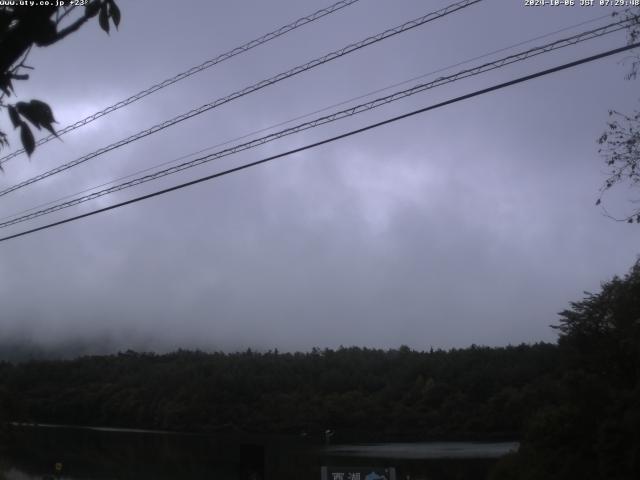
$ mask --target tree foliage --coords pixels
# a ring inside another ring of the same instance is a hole
[[[544,405],[554,395],[549,391],[559,364],[557,347],[547,344],[500,348],[474,347],[452,351],[415,352],[406,347],[388,351],[354,348],[316,350],[310,353],[248,352],[230,354],[181,351],[163,355],[127,352],[116,355],[83,357],[72,361],[35,361],[17,364],[0,364],[0,385],[4,386],[8,409],[13,420],[65,424],[122,426],[143,428],[216,432],[221,429],[268,433],[307,433],[318,440],[327,428],[335,429],[337,442],[348,438],[372,440],[426,438],[512,438],[518,436],[527,413]]]
[[[501,463],[495,471],[493,479],[558,479],[605,480],[640,478],[640,259],[624,278],[615,277],[602,285],[601,292],[587,293],[581,301],[571,303],[571,307],[560,313],[560,322],[556,327],[560,333],[559,344],[564,366],[557,386],[558,398],[544,408],[534,412],[527,420],[520,452]]]
[[[640,372],[640,259],[634,265],[624,278],[615,277],[602,285],[600,293],[587,293],[583,300],[571,303],[571,308],[560,313],[561,318],[560,323],[556,328],[561,332],[560,344],[573,352],[578,365],[591,373],[606,376],[608,383],[616,382],[620,387],[629,388],[638,383]]]
[[[596,203],[598,206],[601,202],[604,194],[613,187],[627,181],[631,186],[637,188],[640,184],[640,111],[636,111],[630,115],[611,110],[609,114],[609,120],[607,124],[607,131],[602,134],[598,141],[601,146],[598,152],[604,157],[608,170],[608,177],[601,188],[601,193]],[[637,207],[620,219],[632,223],[640,223],[640,207]]]
[[[5,100],[15,94],[14,81],[28,80],[29,75],[26,71],[34,69],[26,64],[26,60],[33,47],[45,47],[57,43],[76,31],[90,19],[98,15],[98,24],[105,32],[109,33],[111,21],[117,29],[121,19],[121,13],[114,0],[90,0],[83,9],[74,5],[56,6],[51,1],[49,5],[24,5],[0,6],[0,109],[6,109],[12,126],[19,131],[20,140],[26,153],[30,155],[35,151],[36,142],[31,126],[39,130],[43,128],[55,135],[54,125],[55,120],[52,110],[47,103],[40,100],[21,101],[13,104]],[[5,131],[0,130],[0,149],[9,145],[8,137]]]
[[[419,352],[404,347],[387,351],[363,348],[315,349],[309,353],[247,352],[226,354],[180,351],[162,355],[130,352],[104,356],[87,356],[69,360],[35,360],[0,364],[0,411],[5,411],[5,420],[32,422],[213,432],[308,433],[307,437],[319,440],[327,427],[336,431],[335,442],[366,441],[521,438],[521,450],[498,463],[492,479],[560,479],[601,480],[640,478],[640,259],[624,277],[615,277],[602,285],[598,293],[589,293],[560,313],[558,345],[541,344],[499,348],[477,347]]]
[[[606,131],[598,138],[599,152],[603,157],[607,167],[608,176],[600,190],[596,205],[600,205],[606,193],[616,186],[626,184],[636,189],[640,186],[640,110],[627,114],[610,109]],[[640,38],[640,9],[627,10],[627,16],[631,23],[628,33],[628,44],[635,44]],[[640,223],[640,207],[634,207],[631,211],[622,216],[613,216],[607,212],[608,216],[617,220]],[[640,56],[632,57],[630,70],[626,77],[628,79],[636,79],[640,68]]]

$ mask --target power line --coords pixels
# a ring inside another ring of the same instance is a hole
[[[621,20],[612,24],[587,31],[537,47],[468,69],[459,72],[445,77],[441,77],[431,82],[416,85],[411,88],[330,114],[232,147],[141,177],[71,200],[9,220],[0,223],[0,228],[4,228],[89,201],[97,198],[161,178],[227,156],[256,147],[283,137],[362,113],[387,104],[433,88],[484,73],[552,51],[592,39],[624,29],[631,20]]]
[[[177,82],[187,78],[235,56],[248,51],[262,44],[266,43],[307,24],[338,11],[359,1],[360,0],[342,0],[330,6],[298,19],[273,31],[233,49],[228,51],[176,75],[151,86],[121,101],[65,127],[57,132],[58,137],[62,135],[88,124],[123,107],[128,105]],[[26,151],[24,149],[20,149],[0,158],[0,166]],[[37,140],[36,145],[41,145],[55,138],[55,134]]]
[[[469,59],[434,70],[406,80],[383,87],[293,118],[262,128],[205,148],[178,157],[131,173],[103,183],[57,198],[0,218],[0,222],[76,196],[132,177],[166,165],[172,164],[198,154],[250,137],[316,114],[383,92],[451,69],[478,60],[542,39],[598,21],[611,16],[609,13],[597,17],[528,39]]]
[[[99,209],[18,233],[0,238],[0,242],[23,236],[111,210],[171,192],[265,163],[280,158],[307,150],[361,133],[391,123],[422,113],[488,93],[553,73],[571,68],[635,48],[640,47],[640,41],[588,57],[502,83],[416,110],[379,122],[310,144],[259,160],[171,187]]]
[[[132,177],[185,159],[235,142],[311,116],[386,91],[451,69],[502,52],[579,27],[611,16],[609,13],[600,16],[525,40],[457,63],[428,72],[412,78],[383,87],[313,111],[242,135],[178,157],[128,174],[114,179],[37,205],[0,218],[0,222],[76,196]]]
[[[0,197],[66,170],[105,153],[135,141],[229,102],[306,71],[346,55],[355,51],[409,30],[470,6],[483,0],[464,0],[410,21],[403,24],[342,48],[287,71],[279,74],[209,103],[144,130],[124,139],[101,148],[84,156],[14,185],[0,191]]]

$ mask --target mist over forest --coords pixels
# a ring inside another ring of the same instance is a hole
[[[0,266],[0,480],[115,478],[157,479],[194,478],[265,480],[269,457],[290,467],[290,478],[316,478],[334,446],[381,444],[400,452],[456,443],[489,446],[492,457],[440,457],[429,468],[405,456],[397,480],[574,480],[626,480],[640,477],[640,183],[640,111],[634,110],[640,66],[640,11],[636,1],[342,0],[331,5],[295,0],[231,2],[90,0],[83,2],[0,2]],[[391,458],[380,455],[358,460],[380,466]],[[295,457],[285,442],[317,455]],[[360,475],[335,473],[332,480],[363,480]],[[387,470],[363,478],[389,479]],[[353,456],[335,462],[344,468]]]

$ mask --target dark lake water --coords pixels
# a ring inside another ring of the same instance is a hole
[[[383,467],[395,467],[397,480],[412,479],[444,480],[483,479],[498,457],[517,448],[517,443],[480,443],[458,442],[400,443],[358,445],[330,445],[314,444],[307,439],[294,437],[219,435],[190,435],[108,429],[88,429],[33,427],[14,428],[8,445],[0,457],[0,480],[40,480],[47,477],[65,480],[116,479],[158,480],[193,479],[239,480],[252,479],[320,480],[320,466]],[[62,470],[56,473],[55,464],[61,464]]]

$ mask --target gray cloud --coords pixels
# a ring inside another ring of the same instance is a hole
[[[604,127],[607,109],[635,106],[635,84],[623,80],[624,68],[611,59],[452,106],[234,175],[0,245],[1,337],[19,335],[53,343],[73,339],[111,338],[116,347],[278,348],[284,350],[343,345],[390,347],[406,344],[416,348],[551,341],[557,312],[614,274],[623,274],[637,256],[640,229],[606,220],[593,205],[603,175],[595,140]],[[527,9],[516,2],[489,2],[233,103],[2,199],[2,216],[393,83],[604,13],[601,8]],[[34,53],[35,77],[19,89],[20,96],[47,99],[63,125],[324,4],[280,1],[219,3],[195,2],[181,9],[149,2],[123,3],[123,28],[108,37],[92,24],[65,43]],[[38,150],[31,161],[13,159],[1,181],[9,185],[323,53],[446,4],[446,2],[365,2],[166,90]],[[427,93],[358,118],[300,134],[224,160],[50,217],[61,218],[308,143],[342,131],[625,42],[623,34]]]

